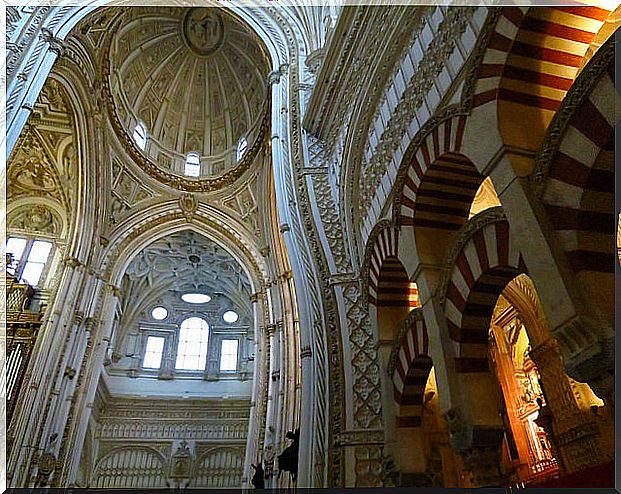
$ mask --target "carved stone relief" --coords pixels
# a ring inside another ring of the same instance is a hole
[[[63,221],[57,211],[47,205],[39,204],[34,204],[20,207],[10,212],[7,219],[7,228],[11,231],[16,230],[28,233],[37,233],[55,237],[59,236],[62,232],[63,228]]]
[[[450,56],[456,47],[457,40],[466,29],[469,18],[477,7],[450,8],[439,26],[436,34],[424,53],[424,56],[415,69],[406,89],[389,120],[379,142],[376,147],[370,160],[362,165],[359,184],[360,196],[358,208],[360,214],[363,218],[370,205],[376,190],[386,170],[386,164],[390,162],[395,151],[400,146],[402,138],[408,127],[412,117],[423,103],[435,80],[448,62]]]

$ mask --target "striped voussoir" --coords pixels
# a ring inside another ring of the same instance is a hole
[[[509,233],[509,225],[505,219],[484,226],[474,232],[471,237],[463,246],[456,259],[447,288],[445,306],[448,327],[451,338],[458,343],[458,355],[455,363],[457,372],[486,372],[488,368],[487,351],[491,316],[499,296],[508,282],[521,273],[526,273],[526,266],[518,249],[511,240]]]
[[[409,164],[404,180],[401,200],[400,221],[402,226],[410,226],[457,230],[466,222],[472,201],[483,178],[469,160],[458,152],[461,148],[465,124],[465,116],[459,115],[443,122],[429,133],[409,160]]]
[[[612,11],[594,6],[536,7],[523,7],[509,6],[504,8],[493,33],[477,75],[477,82],[473,103],[475,107],[497,100],[506,101],[557,112],[566,93],[571,86],[583,62],[592,41]]]
[[[570,265],[576,273],[586,271],[613,274],[615,267],[615,256],[614,252],[616,212],[614,208],[615,179],[614,154],[614,127],[616,123],[615,108],[614,64],[602,76],[589,95],[584,98],[571,117],[550,166],[542,199],[553,227],[566,253]]]
[[[398,231],[393,228],[389,227],[381,230],[375,237],[369,265],[368,300],[372,305],[385,307],[392,306],[407,307],[412,308],[416,307],[418,302],[418,293],[415,283],[410,282],[407,273],[398,258]]]
[[[401,406],[397,422],[399,427],[417,427],[421,425],[421,414],[425,388],[433,362],[429,356],[429,342],[426,325],[422,316],[415,319],[402,339],[397,355],[397,359],[393,376],[393,384],[395,401]],[[414,309],[419,311],[422,309]]]

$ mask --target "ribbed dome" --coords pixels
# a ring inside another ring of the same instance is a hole
[[[266,109],[267,81],[269,62],[255,34],[231,15],[218,8],[185,8],[139,7],[126,10],[110,45],[110,89],[121,124],[131,136],[139,122],[145,125],[148,142],[144,151],[162,170],[182,176],[187,153],[198,153],[201,165],[200,176],[215,176],[238,164],[237,147],[243,137],[251,149]]]

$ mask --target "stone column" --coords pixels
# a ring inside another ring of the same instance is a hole
[[[473,425],[471,420],[465,416],[464,412],[459,408],[451,408],[444,416],[447,422],[449,431],[449,441],[454,450],[462,457],[465,466],[472,474],[474,483],[480,487],[497,487],[505,484],[500,468],[501,450],[504,433],[504,428],[492,425]]]
[[[557,449],[559,464],[565,472],[570,473],[600,464],[602,460],[598,445],[599,441],[597,424],[580,409],[575,398],[561,358],[559,345],[552,337],[530,351],[530,357],[535,363],[539,372],[546,405],[540,414],[543,414],[542,421],[549,427],[551,421],[552,431],[546,430]],[[552,420],[546,418],[548,407]]]

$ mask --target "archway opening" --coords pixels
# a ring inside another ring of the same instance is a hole
[[[411,220],[403,219],[403,224],[413,224],[415,241],[419,258],[422,263],[441,264],[446,252],[446,246],[451,245],[453,236],[468,220],[473,215],[500,203],[490,179],[485,180],[470,160],[462,154],[450,152],[442,155],[435,160],[424,173],[417,188],[412,206],[412,216]]]
[[[502,410],[505,432],[501,455],[501,467],[507,474],[511,485],[545,485],[562,477],[567,487],[580,486],[566,476],[604,465],[612,459],[613,447],[605,441],[589,449],[589,441],[579,440],[568,443],[566,439],[569,429],[595,430],[603,440],[613,424],[610,412],[586,384],[576,382],[566,375],[559,349],[546,324],[534,285],[527,275],[521,274],[507,284],[495,305],[490,324],[490,363],[500,386],[503,399]]]
[[[377,296],[375,300],[380,341],[393,341],[397,336],[398,327],[414,307],[418,307],[418,290],[415,283],[410,281],[403,265],[397,257],[389,256],[383,261],[377,280]]]
[[[120,296],[113,312],[107,315],[114,318],[113,332],[95,398],[96,406],[90,418],[79,473],[80,485],[111,488],[142,488],[172,486],[198,488],[217,487],[240,487],[243,471],[251,408],[255,327],[254,314],[251,302],[251,285],[245,270],[228,251],[212,240],[190,230],[183,230],[157,240],[146,247],[131,260],[123,277]]]

